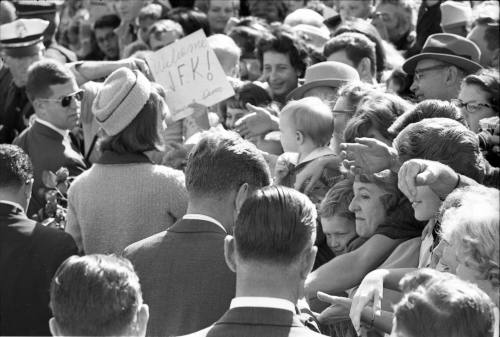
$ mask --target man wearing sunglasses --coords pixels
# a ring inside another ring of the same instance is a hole
[[[32,125],[26,129],[14,140],[14,144],[20,146],[31,158],[34,169],[34,182],[31,201],[27,213],[30,217],[45,205],[45,189],[42,178],[45,170],[55,172],[61,167],[67,167],[70,176],[76,176],[81,173],[87,168],[82,155],[76,146],[69,131],[78,126],[83,91],[78,87],[74,75],[62,64],[52,59],[46,59],[34,63],[28,70],[26,91],[35,111],[35,119]]]
[[[459,92],[462,79],[469,74],[474,73],[483,67],[479,64],[480,56],[480,51],[476,44],[465,38],[454,34],[442,33],[438,33],[429,36],[425,43],[421,53],[409,58],[403,65],[403,69],[406,73],[414,75],[413,79],[413,83],[410,88],[415,94],[418,100],[433,99],[449,100],[457,98]]]

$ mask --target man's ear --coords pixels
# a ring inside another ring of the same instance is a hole
[[[445,82],[448,86],[452,86],[456,84],[459,76],[459,72],[458,68],[454,66],[451,66],[446,69]]]
[[[33,99],[35,100],[30,100],[32,104],[32,105],[36,111],[39,111],[43,109],[44,107],[44,102],[42,102],[42,101],[38,99]]]
[[[244,202],[247,198],[249,196],[250,192],[249,184],[247,183],[243,183],[238,190],[235,200],[235,207],[236,213],[240,213],[239,212]]]
[[[62,333],[58,324],[54,317],[53,317],[49,319],[49,329],[53,337],[54,336],[64,336],[64,334]]]
[[[235,252],[235,246],[234,237],[230,235],[225,236],[224,247],[224,254],[226,263],[231,271],[235,272],[236,274]]]
[[[313,245],[308,249],[304,250],[301,257],[300,273],[301,279],[305,280],[310,273],[314,265],[315,260],[317,252],[317,247]]]
[[[142,304],[137,314],[137,336],[141,336],[141,337],[146,335],[147,326],[149,318],[149,306],[146,304]]]

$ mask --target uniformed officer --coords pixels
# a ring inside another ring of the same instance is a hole
[[[77,61],[77,57],[74,52],[58,44],[55,37],[57,32],[60,20],[59,8],[63,1],[57,0],[46,0],[30,1],[23,0],[15,2],[17,18],[36,18],[45,20],[49,22],[49,25],[44,33],[43,40],[45,47],[45,51],[44,56],[46,57],[55,59],[62,63],[74,62]]]
[[[34,112],[27,96],[24,88],[27,78],[27,70],[30,65],[43,58],[44,45],[43,44],[43,35],[50,22],[39,19],[19,19],[12,22],[4,24],[0,26],[0,49],[2,57],[12,76],[12,81],[7,85],[0,88],[0,96],[5,98],[5,104],[0,106],[0,143],[11,143],[15,136],[27,127],[29,118]]]

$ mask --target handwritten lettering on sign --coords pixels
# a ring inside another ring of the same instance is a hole
[[[185,118],[193,113],[193,109],[189,108],[190,104],[194,102],[207,106],[211,106],[233,95],[234,92],[213,50],[209,46],[203,30],[199,30],[147,56],[147,61],[155,80],[167,89],[167,102],[174,120]]]

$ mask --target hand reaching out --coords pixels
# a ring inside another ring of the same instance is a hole
[[[247,103],[246,107],[251,113],[246,115],[240,119],[235,123],[235,129],[243,138],[258,136],[269,132],[274,131],[279,129],[279,121],[278,117],[272,115],[266,108],[258,107],[252,105]]]
[[[326,309],[317,317],[320,323],[325,324],[333,324],[341,321],[345,321],[349,319],[349,312],[351,305],[351,299],[343,297],[336,296],[332,296],[322,292],[318,292],[317,295],[318,299],[322,301],[330,304],[330,306]]]

